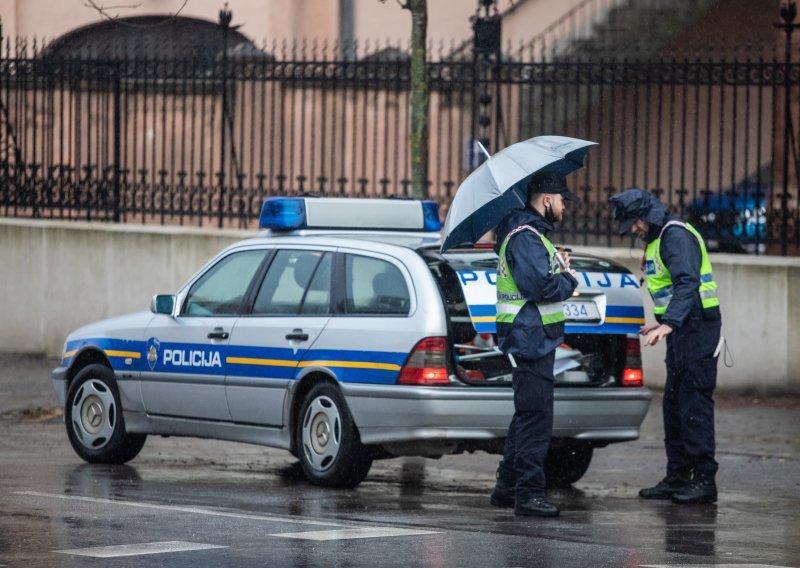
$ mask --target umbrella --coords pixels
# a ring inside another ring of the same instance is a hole
[[[471,244],[499,224],[509,211],[524,207],[527,201],[527,185],[533,175],[539,173],[566,175],[583,166],[583,158],[588,150],[595,142],[560,136],[538,136],[512,145],[493,155],[469,175],[459,187],[448,211],[443,234],[442,252],[462,244]]]

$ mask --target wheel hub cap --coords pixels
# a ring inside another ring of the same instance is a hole
[[[314,418],[311,431],[313,432],[312,443],[314,450],[318,453],[323,453],[328,443],[330,435],[330,426],[324,414],[317,414]]]
[[[81,411],[81,418],[83,426],[89,434],[95,434],[101,429],[104,419],[104,408],[101,400],[94,396],[90,396],[83,403]]]
[[[304,414],[304,419],[302,423],[302,451],[309,466],[319,472],[327,471],[333,464],[340,451],[342,431],[341,416],[339,409],[330,397],[322,395],[312,400]]]

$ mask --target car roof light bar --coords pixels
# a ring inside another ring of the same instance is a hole
[[[289,231],[305,229],[331,229],[413,231],[435,232],[441,229],[438,204],[432,201],[388,199],[339,198],[292,197],[276,197],[266,199],[263,204],[259,222],[260,228],[276,231]]]

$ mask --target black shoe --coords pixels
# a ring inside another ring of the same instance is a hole
[[[519,516],[557,517],[560,512],[557,507],[546,501],[544,497],[533,497],[528,499],[516,500],[514,507],[514,514]]]
[[[514,486],[507,484],[499,479],[498,478],[494,489],[490,497],[490,501],[491,505],[501,508],[513,508],[515,504],[515,493]]]
[[[684,474],[669,474],[654,487],[640,489],[639,494],[640,498],[647,499],[670,500],[673,495],[679,491],[687,489],[691,483],[691,476]]]
[[[713,503],[717,501],[717,488],[713,477],[706,477],[699,474],[692,482],[689,486],[677,492],[672,495],[672,501],[677,504],[698,504]]]

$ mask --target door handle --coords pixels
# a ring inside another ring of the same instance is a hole
[[[309,335],[307,333],[303,333],[301,329],[295,329],[284,337],[288,340],[293,340],[306,341],[309,339]]]
[[[210,339],[229,339],[229,333],[225,331],[221,328],[215,328],[213,331],[208,333],[207,336]]]

